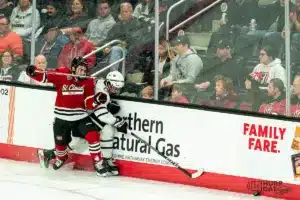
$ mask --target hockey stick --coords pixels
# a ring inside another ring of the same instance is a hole
[[[67,76],[75,77],[84,78],[94,78],[96,77],[86,76],[80,75],[70,74],[58,72],[50,72],[38,70],[33,71],[39,73],[44,73],[56,75]]]
[[[174,166],[182,172],[191,178],[193,178],[193,179],[198,177],[203,174],[204,170],[202,169],[200,169],[194,173],[191,173],[189,172],[185,169],[180,166],[168,157],[164,155],[164,154],[160,152],[155,148],[148,143],[144,140],[135,134],[136,133],[131,132],[132,136],[133,136],[137,139],[144,143],[147,146],[153,150],[158,154],[164,158]]]

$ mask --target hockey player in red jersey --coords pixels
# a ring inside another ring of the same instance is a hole
[[[103,169],[102,161],[100,155],[100,136],[97,130],[97,128],[88,116],[88,114],[85,108],[85,99],[90,96],[94,95],[95,84],[95,80],[91,78],[79,78],[77,77],[59,74],[59,73],[72,74],[83,76],[86,75],[87,69],[87,63],[81,57],[77,57],[72,60],[71,70],[67,68],[59,68],[55,70],[47,70],[43,72],[39,72],[37,67],[31,65],[26,68],[26,73],[32,78],[40,82],[51,83],[56,87],[57,96],[56,97],[54,113],[55,113],[55,118],[53,127],[55,144],[56,158],[53,167],[56,171],[65,163],[68,158],[67,146],[71,139],[71,132],[74,131],[78,132],[88,143],[91,157],[97,174],[100,174],[101,169]]]
[[[124,78],[122,74],[116,71],[108,73],[106,80],[98,80],[95,93],[87,98],[86,97],[85,103],[86,107],[90,112],[90,118],[97,126],[101,136],[101,145],[103,160],[102,165],[102,169],[99,170],[98,174],[102,176],[119,175],[119,171],[118,167],[114,163],[112,158],[113,144],[113,139],[116,132],[127,133],[127,124],[123,118],[119,117],[114,117],[113,115],[118,113],[120,109],[119,105],[115,102],[110,100],[110,94],[114,94],[120,90],[124,85]],[[50,160],[54,158],[55,154],[55,150],[39,150],[38,155],[40,162],[46,167],[48,167]],[[71,151],[75,148],[77,149],[76,144],[82,145],[81,137],[77,130],[73,130],[73,139],[69,145],[67,151]]]

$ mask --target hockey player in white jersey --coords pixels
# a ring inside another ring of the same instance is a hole
[[[118,104],[110,99],[110,94],[114,94],[118,92],[124,85],[124,78],[122,74],[118,71],[114,71],[110,72],[104,80],[98,80],[96,84],[95,95],[88,98],[86,100],[87,109],[91,112],[90,116],[93,122],[98,126],[101,131],[101,150],[103,159],[102,164],[102,169],[99,175],[104,176],[104,177],[113,175],[114,176],[119,175],[119,170],[117,166],[116,166],[112,157],[113,146],[113,142],[114,136],[116,132],[127,133],[127,122],[118,116],[113,116],[119,112],[120,108]],[[55,150],[38,150],[38,157],[41,163],[47,168],[48,168],[50,160],[55,157]],[[76,134],[76,130],[74,130],[72,134],[73,134],[73,138],[68,146],[68,150],[70,151],[79,149],[87,145],[83,145],[84,141]]]

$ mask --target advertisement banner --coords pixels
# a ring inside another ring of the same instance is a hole
[[[12,87],[0,85],[0,113],[1,111],[0,118],[0,143],[5,143],[12,144],[12,140],[14,132],[14,124],[15,104],[15,87]]]
[[[266,180],[282,181],[299,185],[299,181],[295,179],[299,172],[299,157],[294,149],[298,140],[296,132],[298,123],[296,122],[255,117],[216,112],[162,105],[120,100],[121,111],[118,115],[126,119],[129,125],[129,134],[125,135],[117,133],[114,139],[114,157],[120,160],[131,161],[139,163],[150,163],[157,166],[171,166],[167,161],[140,141],[131,136],[130,132],[135,133],[161,152],[185,168],[190,169],[197,169],[202,168],[207,172]],[[13,143],[17,145],[38,148],[54,148],[52,126],[54,116],[53,112],[55,97],[55,92],[18,88],[17,91],[14,136]],[[86,151],[82,154],[88,154],[88,147]]]

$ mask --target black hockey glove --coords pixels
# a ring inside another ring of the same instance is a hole
[[[102,92],[98,93],[94,96],[94,102],[99,105],[103,104],[107,102],[107,95],[104,93],[100,93]]]
[[[30,76],[35,76],[35,71],[36,67],[34,65],[30,65],[26,67],[26,74]]]
[[[107,106],[108,111],[113,115],[117,114],[120,110],[120,107],[116,101],[111,101]]]
[[[118,116],[115,118],[117,119],[115,123],[114,124],[115,128],[116,126],[117,131],[122,133],[127,134],[127,129],[128,125],[126,121],[122,118]]]

